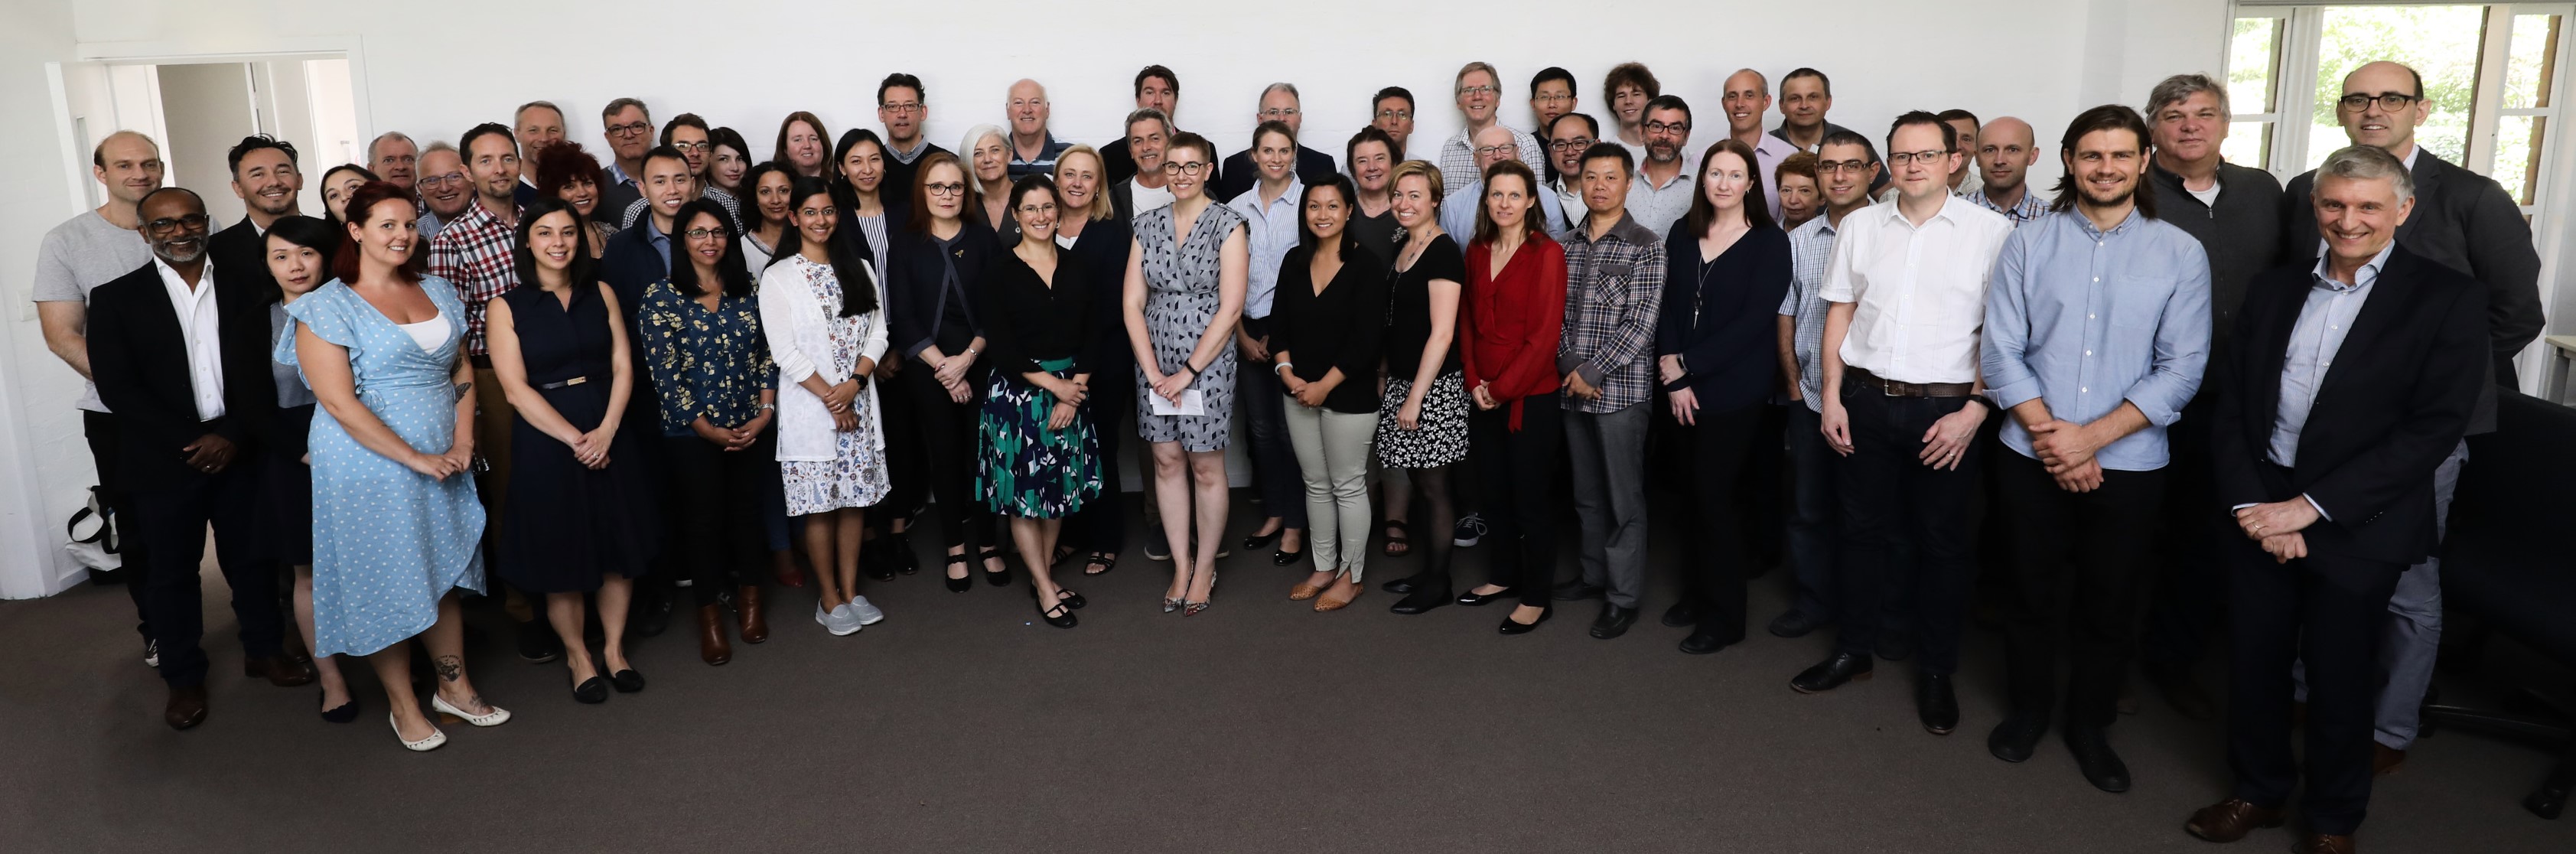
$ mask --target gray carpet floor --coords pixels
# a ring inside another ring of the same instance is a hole
[[[931,570],[862,588],[890,617],[856,636],[832,638],[810,621],[810,592],[772,589],[773,639],[717,669],[700,664],[686,625],[631,646],[650,689],[591,708],[571,701],[563,667],[519,662],[497,610],[475,610],[467,665],[487,697],[517,716],[493,730],[450,724],[447,748],[416,756],[396,746],[373,675],[349,668],[366,712],[352,725],[319,722],[313,689],[279,689],[238,675],[241,656],[220,576],[207,573],[212,717],[184,734],[160,723],[163,684],[141,663],[124,592],[86,586],[46,600],[0,603],[0,851],[1302,851],[2193,852],[2219,850],[2180,831],[2187,813],[2227,792],[2220,726],[2180,718],[2149,690],[2113,733],[2138,782],[2123,796],[2090,789],[2053,735],[2028,764],[1999,763],[1983,747],[2003,697],[1998,638],[1974,631],[1962,677],[1963,725],[1954,736],[1933,737],[1914,723],[1910,667],[1881,663],[1876,679],[1816,697],[1793,694],[1785,681],[1828,649],[1830,632],[1784,641],[1759,630],[1785,604],[1786,572],[1755,580],[1752,638],[1715,656],[1684,656],[1655,618],[1672,599],[1682,522],[1661,508],[1647,616],[1628,636],[1604,643],[1584,634],[1598,602],[1574,603],[1529,637],[1498,637],[1499,608],[1449,607],[1409,619],[1384,612],[1398,598],[1373,589],[1347,611],[1320,615],[1284,596],[1307,569],[1272,567],[1265,551],[1224,561],[1215,608],[1192,618],[1158,612],[1169,565],[1131,553],[1113,575],[1077,582],[1092,603],[1071,632],[1036,623],[1025,584],[949,594]],[[2541,822],[2517,805],[2549,766],[2538,749],[2449,730],[2419,744],[2404,773],[2380,782],[2361,841],[2374,852],[2576,851],[2576,821]],[[2261,831],[2232,850],[2285,851],[2289,830]],[[1417,558],[1371,560],[1374,579],[1412,572]],[[1460,578],[1480,579],[1481,548],[1461,551]]]

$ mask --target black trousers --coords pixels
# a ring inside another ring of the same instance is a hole
[[[2405,564],[2318,553],[2282,565],[2241,536],[2224,546],[2230,580],[2230,645],[2229,756],[2236,774],[2235,795],[2261,807],[2284,806],[2301,775],[2292,751],[2293,660],[2304,661],[2308,689],[2304,753],[2307,785],[2301,811],[2313,832],[2350,835],[2364,818],[2372,782],[2372,744],[2377,695],[2382,678],[2378,655],[2387,608]]]
[[[1694,464],[1691,487],[1697,511],[1695,539],[1699,572],[1691,576],[1690,593],[1701,601],[1702,615],[1696,631],[1732,644],[1745,636],[1748,567],[1754,558],[1748,542],[1758,535],[1759,528],[1746,520],[1740,500],[1758,442],[1764,441],[1764,427],[1773,406],[1758,404],[1722,413],[1702,409],[1694,415],[1694,425],[1684,428]],[[1770,431],[1769,440],[1776,442],[1780,434]]]
[[[149,555],[141,580],[152,639],[158,643],[161,676],[172,686],[196,686],[204,683],[209,661],[200,644],[203,628],[200,569],[209,524],[214,530],[219,565],[229,587],[245,654],[252,659],[280,654],[283,634],[275,566],[265,558],[258,506],[262,460],[254,453],[237,457],[223,472],[211,475],[189,472],[172,481],[136,491],[135,501]]]
[[[1755,569],[1779,565],[1785,561],[1790,498],[1786,444],[1787,412],[1784,405],[1765,402],[1756,406],[1759,416],[1739,483],[1737,524],[1742,525],[1746,551]]]
[[[2227,595],[2222,549],[2229,539],[2242,537],[2217,505],[2209,430],[2216,393],[2205,388],[2167,432],[2171,449],[2168,483],[2162,513],[2164,526],[2152,557],[2158,564],[2150,571],[2152,591],[2143,629],[2140,656],[2141,664],[2166,669],[2186,669],[2202,660],[2218,618],[2218,603]]]
[[[994,544],[993,515],[975,493],[981,400],[987,369],[980,363],[966,372],[965,381],[976,392],[964,403],[953,402],[928,363],[909,362],[896,378],[912,405],[909,415],[919,430],[922,477],[944,523],[944,545],[963,546],[970,561],[980,548]]]
[[[2041,462],[2008,449],[1996,455],[1994,477],[2012,573],[2007,618],[2007,664],[2011,707],[2016,714],[2046,718],[2055,706],[2058,651],[2064,647],[2070,660],[2066,719],[2070,726],[2107,727],[2117,718],[2116,700],[2133,655],[2142,576],[2154,535],[2166,476],[2164,471],[2105,471],[2099,488],[2079,494],[2060,488]]]
[[[1518,431],[1510,430],[1510,405],[1470,413],[1470,462],[1480,470],[1487,525],[1489,583],[1518,591],[1523,605],[1548,607],[1557,553],[1555,510],[1564,497],[1555,476],[1558,459],[1564,452],[1563,414],[1557,394],[1529,396],[1522,401],[1522,425]]]
[[[1919,460],[1924,434],[1940,419],[1970,404],[1966,397],[1898,397],[1848,384],[1841,392],[1855,450],[1839,467],[1846,555],[1841,574],[1842,614],[1836,649],[1858,655],[1872,655],[1883,620],[1882,597],[1911,586],[1919,665],[1925,673],[1955,673],[1967,594],[1974,577],[1974,506],[1984,454],[1984,443],[1969,441],[1956,469],[1935,469]],[[1908,543],[1917,557],[1910,567],[1897,558]]]
[[[728,451],[696,435],[662,438],[665,482],[677,511],[669,517],[674,558],[682,564],[677,570],[692,579],[691,588],[696,605],[718,604],[722,596],[741,586],[758,584],[761,568],[767,565],[767,540],[761,490],[777,483],[773,431],[741,451]]]
[[[92,452],[100,497],[115,518],[120,549],[120,568],[115,575],[124,582],[137,614],[137,632],[148,640],[152,635],[144,580],[149,551],[133,501],[122,476],[122,440],[118,421],[112,414],[83,410],[84,436]]]
[[[1104,482],[1104,493],[1085,505],[1069,519],[1070,530],[1063,539],[1067,545],[1081,543],[1081,548],[1116,556],[1124,549],[1126,505],[1122,487],[1125,468],[1121,465],[1120,442],[1134,429],[1128,424],[1134,411],[1134,372],[1132,360],[1127,363],[1095,368],[1089,380],[1089,395],[1082,410],[1092,421],[1097,440],[1100,466]]]

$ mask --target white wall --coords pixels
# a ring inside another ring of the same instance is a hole
[[[1423,99],[1414,150],[1424,156],[1459,125],[1447,93],[1461,63],[1485,59],[1503,71],[1508,123],[1527,127],[1526,80],[1543,65],[1563,65],[1579,77],[1582,111],[1605,115],[1598,81],[1613,63],[1641,60],[1698,110],[1699,143],[1723,131],[1715,92],[1731,71],[1748,65],[1776,77],[1800,64],[1822,68],[1835,79],[1835,121],[1875,135],[1901,110],[1957,108],[2029,119],[2046,143],[2072,114],[2107,100],[2138,104],[2153,81],[2170,72],[2219,70],[2226,0],[1957,0],[1928,7],[1919,0],[1845,0],[1831,4],[1676,1],[1575,6],[1544,0],[1399,5],[1376,0],[1321,0],[1284,6],[1193,5],[1174,10],[1097,0],[990,0],[980,3],[680,2],[665,0],[567,4],[456,0],[430,4],[289,0],[84,0],[12,0],[11,64],[0,68],[0,103],[22,115],[48,115],[38,62],[70,53],[75,40],[97,57],[350,50],[361,139],[389,129],[449,141],[478,121],[507,121],[515,104],[540,97],[566,106],[572,138],[602,148],[597,107],[615,96],[644,98],[660,119],[686,110],[739,130],[758,148],[769,145],[783,113],[810,109],[838,130],[873,125],[874,83],[898,69],[924,78],[932,108],[930,139],[950,148],[968,125],[999,121],[1008,84],[1023,76],[1049,84],[1058,136],[1097,144],[1114,138],[1131,103],[1129,80],[1143,63],[1164,63],[1182,76],[1181,126],[1207,134],[1228,152],[1245,146],[1260,88],[1283,79],[1304,91],[1306,141],[1331,152],[1368,119],[1370,93],[1401,84]],[[34,243],[44,229],[79,207],[62,179],[6,176],[0,186],[42,203],[0,211],[0,289],[18,338],[35,338],[24,302]],[[10,425],[56,445],[77,440],[71,373],[22,342],[15,354],[23,384],[1,409],[29,413]],[[37,472],[42,494],[58,497],[87,483],[86,459],[56,458]],[[2054,158],[2045,158],[2033,181],[2054,183]],[[1820,47],[1829,31],[1847,46]],[[71,32],[49,22],[70,14]]]
[[[10,0],[8,25],[0,27],[0,55],[10,58],[0,69],[0,114],[23,117],[16,139],[35,168],[0,170],[0,197],[18,201],[0,208],[0,320],[0,456],[0,598],[24,598],[57,592],[74,572],[59,550],[62,523],[82,502],[92,474],[74,402],[80,392],[78,378],[45,350],[27,294],[42,233],[82,206],[82,187],[59,164],[65,151],[87,149],[51,119],[59,110],[44,64],[72,58],[75,39],[71,0]]]

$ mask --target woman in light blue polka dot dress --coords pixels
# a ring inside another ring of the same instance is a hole
[[[335,255],[334,279],[286,308],[296,324],[293,338],[281,340],[277,359],[298,363],[320,404],[308,437],[312,479],[315,655],[368,655],[390,700],[392,727],[409,750],[432,750],[446,740],[413,696],[407,639],[420,636],[439,675],[431,706],[480,727],[498,725],[510,714],[483,701],[466,677],[457,589],[481,592],[485,584],[478,543],[486,521],[472,482],[472,374],[458,354],[469,327],[454,284],[420,274],[425,251],[408,194],[388,183],[369,183],[354,191],[348,204],[350,242]]]

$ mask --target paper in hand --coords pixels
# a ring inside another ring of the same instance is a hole
[[[1179,403],[1175,404],[1169,399],[1159,394],[1148,393],[1151,414],[1159,416],[1202,416],[1206,414],[1202,390],[1197,389],[1186,389],[1183,394]]]

